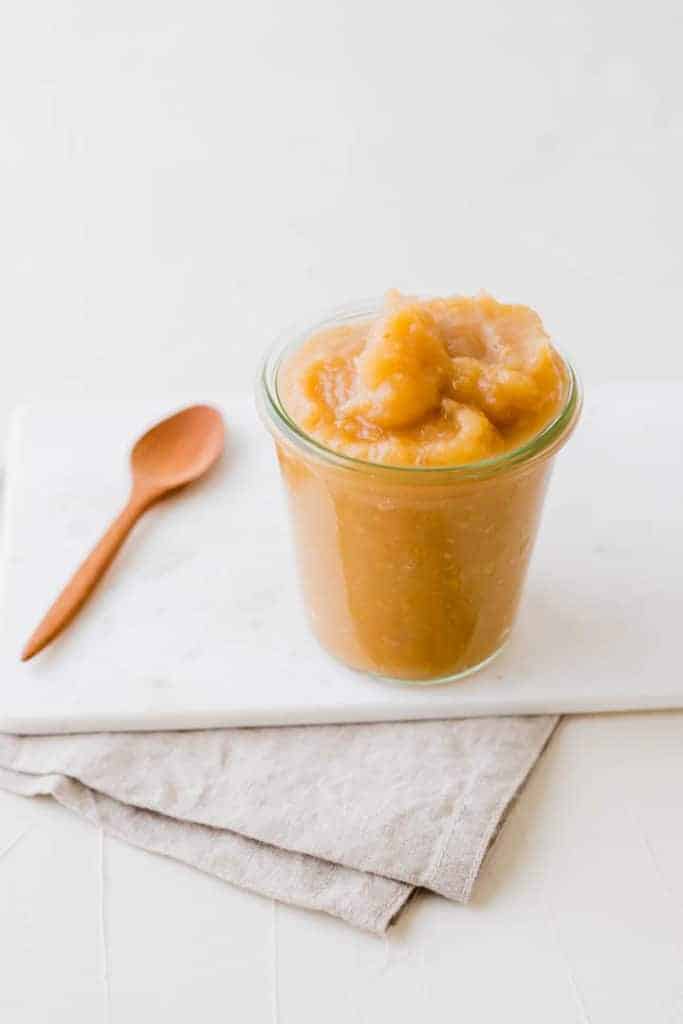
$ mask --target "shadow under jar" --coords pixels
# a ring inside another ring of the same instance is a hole
[[[572,432],[580,411],[580,388],[573,368],[564,358],[565,396],[559,412],[536,436],[516,449],[482,461],[444,467],[405,467],[365,462],[330,450],[305,433],[289,416],[278,389],[278,375],[287,358],[318,330],[366,320],[378,311],[377,303],[340,311],[275,347],[266,359],[258,385],[259,410],[274,439],[287,494],[305,603],[314,634],[325,649],[345,664],[363,672],[414,683],[449,682],[481,668],[502,649],[515,620],[554,457]]]

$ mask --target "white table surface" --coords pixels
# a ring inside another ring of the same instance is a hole
[[[56,397],[242,390],[250,381],[262,348],[283,325],[323,308],[394,285],[415,290],[475,290],[531,301],[582,367],[587,386],[611,376],[683,376],[680,312],[683,154],[679,8],[670,0],[641,5],[485,1],[477,4],[257,0],[253,3],[35,0],[7,6],[0,36],[0,276],[0,427],[15,402]],[[655,714],[566,720],[522,797],[484,870],[474,904],[464,909],[431,897],[420,898],[385,943],[331,920],[271,903],[105,838],[102,877],[98,834],[52,804],[0,795],[0,1017],[11,1024],[238,1020],[247,1024],[437,1020],[667,1024],[683,1021],[682,714]]]

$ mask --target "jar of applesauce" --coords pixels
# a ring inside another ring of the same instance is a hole
[[[288,497],[304,600],[314,634],[329,653],[355,670],[414,683],[448,682],[481,668],[501,650],[514,624],[553,461],[575,426],[581,405],[578,380],[570,363],[551,346],[535,313],[525,307],[503,306],[486,295],[475,299],[411,300],[390,293],[383,311],[377,302],[344,309],[278,343],[266,358],[258,386],[259,410],[274,439]]]

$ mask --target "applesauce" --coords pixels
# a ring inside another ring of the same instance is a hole
[[[264,367],[260,391],[261,410],[274,438],[288,496],[305,602],[314,633],[328,651],[351,667],[378,675],[418,682],[446,681],[474,670],[500,651],[514,623],[554,454],[568,437],[578,417],[580,401],[575,373],[551,344],[536,313],[526,307],[505,305],[489,297],[418,300],[390,292],[380,310],[376,306],[339,313],[272,352]]]

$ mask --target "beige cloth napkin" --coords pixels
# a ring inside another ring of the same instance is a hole
[[[458,902],[467,902],[483,859],[513,801],[556,726],[557,717],[543,716],[398,723],[35,737],[0,736],[0,787],[27,796],[47,794],[106,831],[142,848],[175,858],[237,885],[279,900],[327,912],[362,928],[381,934],[420,886]]]

